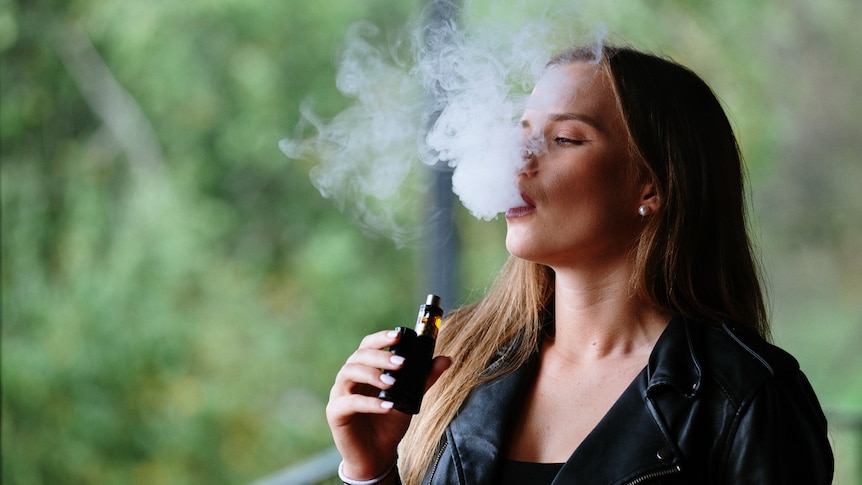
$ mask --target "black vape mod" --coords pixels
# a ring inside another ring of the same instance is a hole
[[[420,306],[415,329],[400,327],[394,329],[400,333],[400,338],[396,344],[390,347],[390,351],[405,358],[404,367],[395,371],[383,371],[396,379],[395,383],[391,388],[380,391],[378,398],[393,402],[395,409],[408,414],[415,414],[419,412],[426,381],[430,372],[438,329],[442,321],[443,311],[440,307],[440,296],[429,294],[424,305]]]

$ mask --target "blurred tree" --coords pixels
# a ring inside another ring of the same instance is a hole
[[[383,2],[333,2],[319,6],[257,2],[32,2],[4,7],[0,30],[3,45],[2,87],[3,477],[4,483],[237,483],[296,460],[329,442],[322,411],[332,373],[360,335],[415,312],[411,251],[396,252],[391,242],[369,239],[346,223],[311,187],[305,167],[287,162],[276,145],[296,122],[300,100],[312,93],[324,109],[336,111],[340,98],[333,89],[332,52],[349,23],[364,17],[381,24],[399,23],[411,9],[408,2],[396,8]],[[378,271],[385,263],[402,271]]]

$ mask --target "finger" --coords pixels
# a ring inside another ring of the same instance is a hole
[[[330,400],[326,407],[326,412],[327,418],[332,425],[337,426],[341,426],[349,423],[350,419],[357,414],[388,414],[393,408],[392,402],[382,400],[375,397],[356,394],[351,394]]]
[[[405,359],[403,356],[396,355],[389,351],[372,349],[359,349],[347,359],[346,364],[355,365],[363,365],[379,369],[395,370],[402,367]]]
[[[348,394],[376,395],[382,389],[387,389],[391,387],[395,381],[393,377],[383,373],[380,369],[364,365],[350,364],[346,364],[338,373],[330,394],[332,398]]]
[[[400,333],[395,330],[384,330],[365,336],[358,347],[361,349],[382,349],[392,345],[398,341],[400,337]]]

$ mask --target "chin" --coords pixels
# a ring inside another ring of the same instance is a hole
[[[506,248],[510,255],[526,260],[534,261],[537,253],[536,248],[529,242],[519,237],[515,237],[511,234],[507,234],[506,243]]]

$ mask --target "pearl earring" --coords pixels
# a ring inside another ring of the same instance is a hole
[[[642,216],[644,217],[649,215],[650,213],[650,209],[648,206],[644,205],[640,205],[638,208],[638,213]]]

